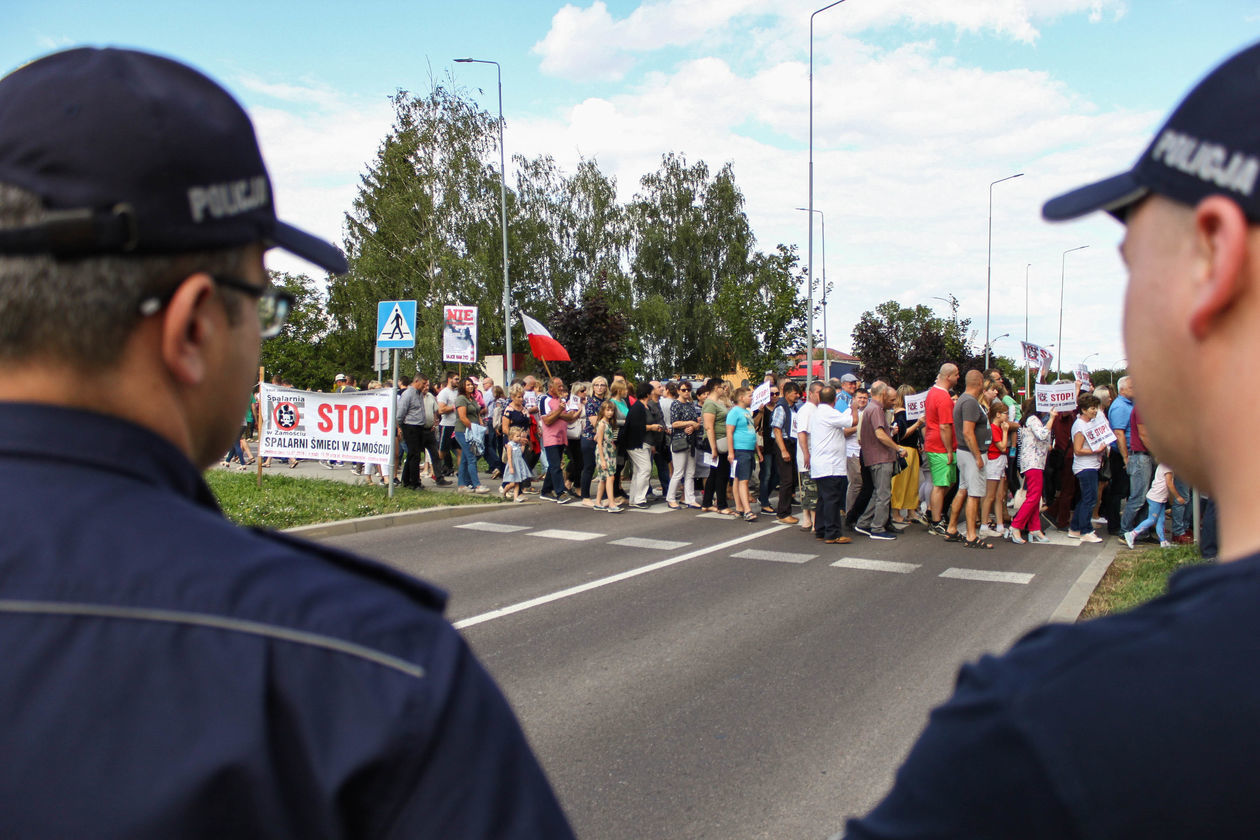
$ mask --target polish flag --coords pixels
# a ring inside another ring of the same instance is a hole
[[[542,324],[521,312],[521,317],[530,342],[531,351],[535,358],[546,361],[570,361],[570,357],[567,351],[550,333]]]

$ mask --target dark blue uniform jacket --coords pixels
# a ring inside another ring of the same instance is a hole
[[[572,833],[506,701],[443,615],[444,594],[380,564],[274,533],[238,528],[226,522],[195,467],[167,441],[121,419],[53,407],[0,403],[0,837],[205,838],[291,837],[568,838]]]

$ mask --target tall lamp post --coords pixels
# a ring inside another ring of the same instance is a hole
[[[999,183],[1021,177],[1024,173],[1017,173],[989,183],[988,237],[988,243],[986,273],[986,330],[985,334],[986,342],[985,365],[986,371],[989,367],[989,352],[990,312],[991,284],[992,198],[993,186]]]
[[[822,369],[829,373],[829,366],[827,353],[828,349],[826,300],[827,296],[825,243],[825,215],[821,210],[798,207],[798,211],[817,213],[820,218],[821,227],[822,261],[822,297],[823,319],[823,351],[824,361]],[[812,369],[812,358],[811,360],[811,371]]]
[[[1064,289],[1065,265],[1066,254],[1075,251],[1081,250],[1089,247],[1087,244],[1063,251],[1061,259],[1061,284],[1059,324],[1058,345],[1058,352],[1059,362],[1057,370],[1058,374],[1057,378],[1062,379],[1062,360],[1063,356],[1062,345],[1062,333],[1063,311]]]
[[[501,167],[500,176],[502,245],[503,257],[503,307],[505,326],[505,344],[504,383],[505,389],[513,377],[512,324],[508,255],[508,242],[506,208],[504,125],[502,97],[501,65],[496,61],[468,58],[454,59],[458,63],[476,63],[491,64],[495,66],[498,79],[499,124]]]
[[[808,239],[808,290],[809,330],[806,372],[806,389],[807,393],[813,379],[814,333],[814,318],[812,273],[813,237],[812,214],[814,210],[814,194],[813,190],[814,174],[813,145],[813,39],[814,19],[818,14],[841,4],[844,0],[835,1],[813,12],[810,16],[809,49],[809,142],[808,195],[809,228]]]

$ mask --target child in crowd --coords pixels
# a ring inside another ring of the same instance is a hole
[[[504,464],[503,481],[503,489],[505,497],[517,502],[523,502],[524,498],[521,483],[530,472],[524,457],[524,440],[526,433],[524,429],[517,427],[512,427],[509,432],[508,441],[502,453],[502,459]]]
[[[1006,512],[1006,480],[1007,454],[1010,444],[1010,432],[1013,425],[1009,421],[1009,407],[999,399],[994,399],[989,405],[991,421],[991,441],[985,466],[986,494],[983,501],[980,521],[985,524],[980,530],[980,536],[1007,537],[1005,524]],[[994,525],[988,524],[991,513],[994,518]]]
[[[1165,511],[1170,493],[1180,504],[1186,504],[1187,500],[1177,491],[1172,469],[1161,462],[1157,467],[1151,487],[1146,496],[1149,509],[1147,518],[1132,530],[1124,534],[1125,541],[1130,549],[1134,549],[1136,539],[1153,525],[1159,538],[1161,547],[1171,547],[1172,543],[1166,539],[1164,527]]]
[[[614,400],[608,399],[601,404],[597,415],[596,432],[596,459],[594,510],[616,513],[621,513],[623,508],[616,503],[614,489],[617,464],[617,456],[614,431],[617,420],[617,407]],[[602,502],[606,493],[607,503]]]

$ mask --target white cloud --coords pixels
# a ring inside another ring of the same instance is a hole
[[[248,106],[273,183],[278,215],[287,222],[339,245],[343,240],[344,214],[350,210],[360,182],[360,175],[365,172],[392,125],[393,109],[386,97],[367,101],[355,100],[318,85],[275,84],[252,78],[236,80],[241,88],[273,102]],[[318,269],[277,249],[268,255],[269,267],[293,273],[319,274]]]
[[[534,47],[544,73],[577,81],[622,79],[634,64],[636,56],[671,47],[707,45],[735,34],[777,48],[789,43],[799,51],[807,36],[811,13],[817,9],[819,0],[665,0],[643,3],[622,19],[613,18],[603,0],[597,0],[584,8],[568,3],[554,14],[549,31]],[[920,0],[883,0],[875,3],[855,3],[815,19],[815,34],[842,31],[850,34],[892,27],[950,27],[957,32],[990,33],[1022,43],[1033,43],[1039,35],[1038,24],[1085,12],[1091,22],[1099,22],[1109,8],[1117,19],[1125,14],[1125,0],[952,0],[948,2],[924,2]],[[749,25],[752,20],[772,19],[768,28],[775,35],[767,40],[759,35],[768,30],[764,24]]]

